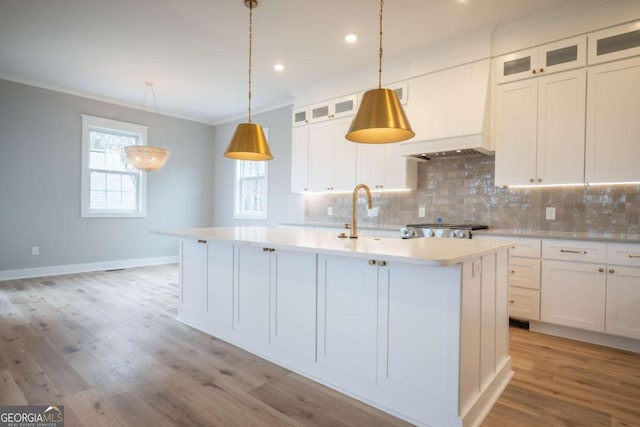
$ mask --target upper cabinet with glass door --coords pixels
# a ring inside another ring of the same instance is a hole
[[[292,126],[295,127],[337,118],[346,117],[354,115],[357,109],[357,95],[348,95],[311,105],[294,108],[292,116]]]
[[[621,59],[633,56],[640,55],[640,20],[634,22],[595,32],[589,34],[588,38],[589,42],[588,61],[589,65],[597,64],[613,60]]]
[[[509,54],[496,58],[496,80],[498,84],[567,70],[586,66],[586,36],[580,36]]]

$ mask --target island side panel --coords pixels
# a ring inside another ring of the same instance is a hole
[[[207,305],[207,244],[197,240],[182,240],[180,243],[180,298],[178,310],[178,316],[179,320],[189,325],[200,329],[204,329],[204,317],[206,313]]]
[[[234,244],[215,242],[207,242],[207,325],[214,333],[230,333],[233,321],[233,288],[234,266]]]

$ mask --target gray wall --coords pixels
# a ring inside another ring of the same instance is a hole
[[[167,164],[162,170],[148,174],[148,212],[146,218],[98,219],[80,217],[81,113],[135,123],[141,123],[141,114],[138,110],[7,81],[0,80],[0,270],[177,255],[176,239],[149,234],[150,230],[166,228],[212,226],[214,163],[221,162],[219,148],[214,151],[214,127],[198,123],[165,116],[147,115],[146,124],[150,126],[149,144],[163,145],[158,128],[164,133],[166,144],[172,154]],[[40,256],[31,256],[31,246],[40,246]],[[276,135],[283,133],[277,126],[273,126]]]
[[[291,115],[292,107],[288,106],[253,116],[252,121],[269,128],[269,145],[274,158],[269,164],[269,187],[268,220],[238,220],[233,218],[234,204],[234,196],[233,179],[235,171],[233,160],[224,157],[223,155],[239,121],[231,122],[216,126],[214,132],[214,143],[213,168],[214,172],[213,213],[214,226],[251,225],[276,225],[280,223],[295,222],[302,222],[304,218],[304,200],[302,195],[290,193],[291,155]]]

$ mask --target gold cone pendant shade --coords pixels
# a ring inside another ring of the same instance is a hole
[[[382,29],[384,0],[380,0],[379,23],[379,46],[378,89],[368,91],[364,94],[357,113],[345,137],[352,142],[377,144],[399,142],[412,138],[415,134],[412,129],[395,92],[381,87],[382,61],[383,52],[382,45]]]
[[[252,41],[252,10],[258,5],[257,0],[244,0],[245,6],[249,7],[249,66],[248,73],[249,77],[248,108],[248,123],[239,123],[235,132],[224,154],[225,157],[239,160],[262,161],[273,159],[268,143],[261,126],[251,122],[251,73]]]
[[[379,88],[368,91],[364,94],[358,111],[346,135],[347,139],[354,142],[377,144],[403,141],[411,138],[415,135],[395,92],[391,89]]]
[[[273,157],[271,153],[265,136],[262,128],[259,124],[253,123],[239,123],[229,145],[226,150],[224,156],[233,159],[258,161],[271,160]]]

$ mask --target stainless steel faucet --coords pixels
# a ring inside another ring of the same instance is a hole
[[[371,193],[369,187],[362,183],[355,186],[352,196],[352,222],[351,229],[350,238],[358,238],[357,213],[357,201],[358,193],[360,189],[364,189],[367,197],[368,207],[369,209],[373,209]]]

